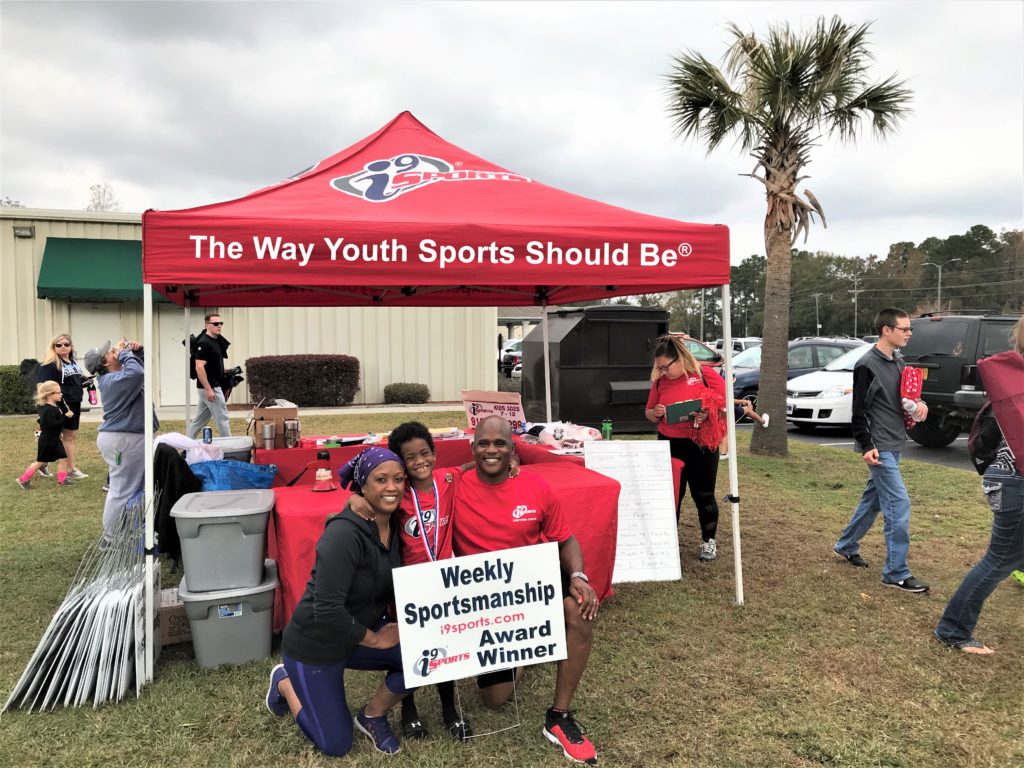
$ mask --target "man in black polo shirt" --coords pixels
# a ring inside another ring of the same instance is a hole
[[[854,365],[852,428],[857,447],[869,469],[869,480],[859,504],[845,530],[833,548],[835,553],[855,567],[869,567],[859,553],[861,539],[870,530],[880,510],[885,522],[886,561],[881,578],[883,584],[911,593],[924,593],[929,586],[912,576],[907,563],[909,544],[910,500],[899,469],[901,454],[906,441],[905,410],[918,422],[927,418],[927,405],[921,400],[902,402],[901,377],[905,364],[899,352],[908,344],[912,331],[909,315],[900,309],[888,308],[880,312],[874,323],[880,340]]]
[[[225,397],[223,393],[224,363],[230,343],[222,335],[223,320],[215,313],[206,315],[204,331],[197,338],[193,362],[199,395],[196,414],[189,426],[188,436],[194,439],[212,418],[221,437],[230,437],[230,428]]]

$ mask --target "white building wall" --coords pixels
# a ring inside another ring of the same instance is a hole
[[[309,353],[335,353],[352,355],[360,360],[361,380],[355,403],[382,403],[384,386],[394,382],[426,383],[434,401],[459,401],[462,389],[496,389],[494,354],[495,308],[224,308],[225,335],[231,342],[229,365],[243,365],[246,358],[265,355]],[[47,237],[64,237],[141,240],[141,215],[135,214],[0,208],[0,297],[0,318],[5,332],[0,335],[0,364],[17,364],[24,358],[41,359],[52,336],[59,332],[71,332],[80,357],[88,347],[122,336],[142,339],[142,301],[111,304],[36,299],[36,283]],[[184,371],[184,309],[165,307],[158,310],[153,329],[157,347],[147,358],[156,362],[157,405],[183,405],[185,384],[178,384],[177,374]],[[192,333],[202,330],[204,314],[219,308],[192,308],[189,326]],[[14,226],[36,226],[32,239],[14,238]],[[231,403],[247,402],[249,393],[244,383],[232,396]]]

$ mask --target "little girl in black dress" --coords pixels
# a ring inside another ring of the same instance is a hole
[[[57,484],[63,486],[69,484],[67,469],[67,456],[61,437],[65,416],[70,417],[70,410],[59,406],[62,400],[61,386],[55,381],[45,381],[38,384],[35,399],[40,408],[38,420],[41,430],[38,440],[36,461],[30,464],[24,473],[16,480],[23,490],[31,490],[30,482],[34,473],[49,462],[58,461]]]

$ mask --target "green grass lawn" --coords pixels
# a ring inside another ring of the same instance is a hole
[[[905,766],[1024,766],[1024,589],[1008,581],[986,603],[977,635],[998,652],[985,659],[948,651],[930,634],[949,596],[986,546],[991,519],[974,473],[907,461],[904,474],[913,500],[911,567],[933,589],[925,596],[902,594],[878,584],[885,549],[879,521],[862,549],[871,569],[852,569],[831,555],[831,546],[855,505],[867,475],[862,461],[852,452],[791,443],[788,460],[739,455],[746,606],[733,606],[731,513],[723,506],[716,563],[698,564],[696,513],[687,499],[679,531],[684,575],[681,582],[621,585],[600,614],[594,651],[575,704],[605,766]],[[136,699],[98,709],[59,710],[47,714],[6,713],[0,721],[0,766],[327,766],[338,762],[317,755],[290,720],[269,715],[261,702],[273,660],[213,672],[197,668],[188,645],[165,647],[152,684]],[[95,425],[83,425],[79,445],[87,480],[65,490],[39,479],[31,492],[22,492],[13,480],[34,456],[32,417],[0,417],[0,607],[0,694],[5,700],[66,590],[84,550],[100,531],[104,467],[95,448]],[[553,766],[567,763],[540,735],[543,711],[550,704],[554,671],[549,667],[530,667],[519,695],[519,711],[484,712],[475,699],[475,685],[463,682],[459,690],[477,732],[521,722],[523,726],[461,746],[444,737],[405,746],[394,759],[376,754],[361,736],[347,760],[352,764],[439,766]],[[307,434],[388,430],[395,419],[379,416],[302,417]],[[349,673],[350,703],[362,703],[379,679],[377,673]],[[440,715],[432,689],[418,693],[419,710],[430,728],[441,734]],[[406,415],[436,427],[464,423],[461,412]]]

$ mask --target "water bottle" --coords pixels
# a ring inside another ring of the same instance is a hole
[[[611,440],[613,431],[613,424],[612,420],[605,418],[602,423],[601,428],[601,432],[603,440]]]
[[[97,403],[97,398],[96,389],[94,385],[90,385],[88,389],[88,401],[91,406],[95,406]]]

